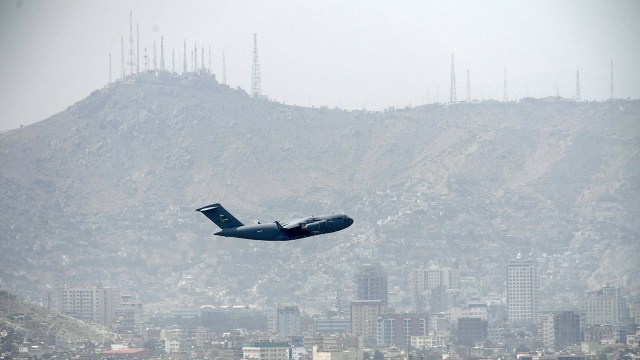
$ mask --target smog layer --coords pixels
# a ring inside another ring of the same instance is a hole
[[[409,270],[434,262],[461,268],[465,295],[504,293],[505,264],[519,253],[539,259],[541,272],[541,304],[543,309],[575,307],[585,290],[607,284],[637,288],[640,283],[639,243],[640,183],[640,102],[574,102],[559,98],[525,99],[521,101],[439,104],[377,112],[297,107],[248,96],[244,91],[218,84],[212,76],[159,76],[150,72],[103,88],[47,120],[0,135],[0,287],[36,300],[62,286],[101,283],[114,285],[147,303],[169,308],[178,304],[249,304],[265,309],[284,301],[301,304],[312,313],[332,305],[337,289],[350,290],[355,264],[381,262],[389,274],[390,303],[400,309],[411,307],[407,283]],[[352,228],[332,235],[281,244],[213,238],[216,227],[193,209],[218,201],[243,222],[283,220],[319,213],[343,212],[356,219]]]

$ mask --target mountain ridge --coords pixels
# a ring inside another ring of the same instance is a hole
[[[602,103],[547,102],[540,100],[503,103],[432,105],[382,112],[351,111],[293,106],[249,97],[244,91],[217,84],[211,77],[159,77],[147,74],[97,91],[58,114],[42,122],[0,135],[1,197],[3,227],[0,286],[27,291],[41,291],[69,282],[107,280],[127,287],[126,268],[147,279],[160,268],[168,274],[188,270],[191,263],[207,263],[207,254],[213,254],[218,267],[246,262],[251,269],[260,269],[254,256],[245,261],[232,254],[258,248],[277,262],[286,259],[275,244],[240,243],[226,240],[209,240],[215,227],[192,211],[197,207],[214,201],[223,203],[240,219],[266,221],[339,210],[356,218],[353,230],[314,242],[289,243],[289,250],[309,256],[315,251],[340,260],[325,272],[324,282],[332,282],[348,263],[370,260],[391,263],[403,261],[414,266],[438,259],[460,265],[474,261],[469,246],[489,246],[491,237],[501,249],[488,255],[497,259],[520,251],[533,254],[588,251],[591,263],[575,275],[591,287],[610,281],[637,285],[639,263],[619,255],[639,246],[629,239],[637,239],[638,187],[639,170],[640,102]],[[272,298],[279,282],[254,272],[217,269],[208,275],[209,286],[225,287],[238,297],[252,290],[226,285],[215,276],[265,284],[254,296]],[[478,274],[489,277],[494,290],[500,291],[500,275],[483,270]],[[609,266],[616,257],[628,260],[613,270]],[[397,244],[415,244],[415,254]],[[277,265],[273,274],[282,274],[288,266]],[[599,248],[613,253],[598,260]],[[319,265],[315,259],[305,266]],[[16,260],[26,258],[29,266]],[[315,287],[302,279],[303,286]],[[308,297],[311,289],[298,296]]]

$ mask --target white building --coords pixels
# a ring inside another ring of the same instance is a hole
[[[342,349],[338,350],[326,351],[319,351],[317,346],[315,344],[312,348],[312,360],[363,360],[363,352],[361,347]]]
[[[422,336],[411,336],[411,347],[419,349],[436,347],[445,345],[449,342],[451,335],[450,331],[445,330],[440,331],[430,331],[428,335]]]
[[[587,292],[583,305],[583,309],[586,315],[585,324],[590,325],[597,325],[606,324],[615,325],[621,323],[624,317],[624,300],[621,294],[621,287],[611,287],[607,285],[599,290],[595,291]]]
[[[521,255],[518,255],[518,259],[510,262],[507,271],[507,318],[509,323],[514,324],[536,324],[538,317],[538,303],[539,279],[535,262],[521,259]]]
[[[103,325],[109,325],[115,322],[115,314],[117,309],[121,303],[121,298],[119,288],[90,287],[62,288],[58,290],[58,311],[63,314],[85,321],[99,323]]]
[[[164,342],[164,349],[165,353],[172,353],[179,352],[180,350],[180,344],[181,344],[180,340],[176,339],[165,339]]]
[[[251,342],[246,344],[242,347],[243,359],[266,360],[290,360],[290,348],[288,343],[280,342]]]

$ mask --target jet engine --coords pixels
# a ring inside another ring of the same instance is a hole
[[[318,221],[313,223],[307,224],[302,227],[303,230],[309,232],[314,233],[318,233],[327,229],[327,221],[325,220],[321,220],[323,221]]]

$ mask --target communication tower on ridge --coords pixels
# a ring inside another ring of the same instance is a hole
[[[193,63],[193,70],[194,72],[198,72],[198,60],[197,62],[198,56],[198,51],[197,44],[194,40],[194,44]]]
[[[157,54],[156,43],[154,39],[153,44],[153,70],[156,71],[158,70],[157,63]]]
[[[126,75],[125,69],[124,50],[124,38],[122,34],[121,39],[121,76],[122,80],[124,80]]]
[[[184,58],[183,63],[183,75],[187,73],[187,55],[186,38],[184,41],[184,49],[183,54]]]
[[[450,103],[454,103],[457,101],[456,96],[456,86],[455,75],[454,58],[454,54],[452,54],[451,57],[451,78],[450,99]]]
[[[134,49],[132,23],[132,13],[130,10],[130,40],[129,63],[128,63],[130,71],[130,75],[133,75],[134,71],[134,57],[135,53]]]
[[[580,81],[580,77],[579,68],[576,73],[576,96],[575,100],[576,102],[580,102],[581,100]]]
[[[257,38],[257,34],[254,33],[254,48],[253,53],[252,76],[252,95],[255,99],[261,97],[261,85],[260,66],[258,57]]]
[[[611,58],[611,88],[610,93],[611,91],[610,100],[613,101],[614,99],[614,80],[613,65],[613,61]]]
[[[470,82],[469,71],[467,68],[467,102],[471,102],[470,87]]]
[[[503,97],[503,101],[508,102],[509,100],[508,92],[507,79],[507,74],[506,65],[504,68],[504,82]]]
[[[137,52],[137,58],[136,73],[139,73],[140,71],[140,44],[139,29],[139,25],[137,24],[136,23],[137,41],[136,39],[137,45],[137,49],[136,54]]]
[[[160,49],[160,70],[163,71],[165,70],[165,64],[164,53],[163,40],[163,36],[161,36]]]
[[[225,53],[223,49],[222,66],[222,78],[221,80],[223,85],[226,85],[226,70]]]
[[[108,84],[110,85],[112,82],[112,62],[111,53],[109,53],[109,80]]]

